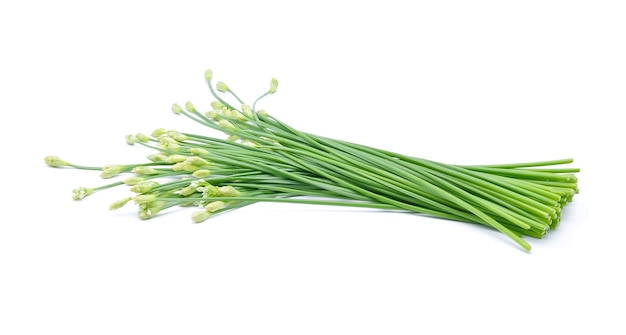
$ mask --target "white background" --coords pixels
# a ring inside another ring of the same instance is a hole
[[[0,227],[0,334],[529,334],[625,334],[626,289],[623,203],[624,123],[617,118],[626,109],[626,11],[621,1],[512,1],[353,2],[336,0],[327,2],[229,1],[167,2],[7,1],[0,4],[0,98],[2,105],[2,217]],[[192,209],[178,210],[149,221],[139,221],[132,208],[109,212],[109,203],[127,194],[125,190],[111,190],[74,203],[70,197],[73,187],[101,185],[98,173],[46,168],[42,158],[55,154],[79,165],[142,162],[148,151],[125,145],[124,135],[163,127],[192,132],[208,132],[170,112],[170,104],[192,101],[201,109],[209,109],[210,98],[202,76],[207,67],[249,102],[267,89],[271,76],[281,80],[277,94],[263,101],[262,107],[299,129],[449,163],[480,164],[575,158],[582,190],[565,212],[562,224],[544,240],[528,239],[534,250],[527,254],[501,234],[472,225],[403,214],[294,205],[259,204],[195,225],[188,219]]]

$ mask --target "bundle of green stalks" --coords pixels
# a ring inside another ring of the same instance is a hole
[[[532,249],[522,236],[541,238],[558,225],[564,208],[578,191],[576,173],[580,169],[551,167],[571,163],[572,159],[510,164],[465,166],[446,164],[299,131],[264,111],[255,108],[261,98],[275,93],[278,83],[276,79],[271,79],[270,88],[251,105],[247,105],[222,81],[212,85],[212,71],[206,70],[205,77],[215,101],[211,103],[212,110],[202,114],[189,102],[183,107],[177,104],[171,106],[174,113],[226,134],[226,139],[159,128],[148,135],[140,133],[126,136],[127,144],[144,146],[156,150],[142,163],[97,167],[74,165],[54,156],[45,157],[45,161],[49,166],[101,171],[100,176],[107,179],[126,174],[125,178],[99,187],[74,189],[73,199],[79,200],[95,192],[123,185],[129,186],[133,195],[112,203],[110,209],[117,209],[131,201],[138,204],[138,218],[149,219],[173,206],[191,206],[199,208],[192,213],[193,221],[199,223],[216,214],[234,210],[258,202],[274,202],[357,207],[416,213],[440,218],[484,225],[502,232],[526,250]],[[221,95],[230,97],[236,104],[227,102]]]

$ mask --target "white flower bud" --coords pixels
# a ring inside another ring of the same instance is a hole
[[[206,81],[210,81],[212,79],[213,75],[213,73],[211,69],[207,69],[204,73],[204,77]]]
[[[116,201],[111,204],[109,208],[110,210],[114,210],[118,209],[122,207],[132,199],[131,197],[126,197],[128,198],[121,199]]]
[[[216,110],[220,110],[225,107],[221,102],[217,101],[212,101],[210,104],[212,108]]]
[[[159,171],[153,168],[144,166],[138,166],[134,168],[130,171],[133,173],[141,175],[150,175],[157,174],[160,172]]]
[[[220,92],[228,92],[229,90],[229,88],[224,82],[220,81],[216,83],[216,89]]]
[[[178,104],[173,104],[171,108],[172,112],[175,114],[181,114],[183,112],[183,108]]]
[[[208,150],[201,148],[189,148],[188,151],[189,152],[196,155],[201,156],[208,156],[209,154]]]
[[[157,197],[155,194],[139,194],[141,195],[136,195],[133,199],[135,203],[140,204],[146,204],[155,201]]]
[[[115,176],[124,171],[125,167],[121,165],[114,165],[106,167],[105,167],[101,173],[100,176],[105,179],[111,178]]]
[[[193,113],[197,112],[196,108],[195,108],[191,102],[186,102],[185,107],[186,110]]]
[[[94,189],[90,188],[79,187],[79,188],[74,189],[73,192],[72,198],[75,200],[81,200],[94,192]]]
[[[230,122],[227,120],[226,120],[223,119],[218,122],[219,127],[226,130],[236,130],[235,126]]]
[[[206,211],[210,212],[211,213],[215,212],[226,207],[225,203],[222,201],[214,201],[212,202],[211,202],[204,207]]]
[[[150,138],[146,135],[142,133],[137,133],[135,136],[138,141],[142,142],[146,142],[150,141]]]
[[[278,85],[278,80],[276,78],[272,78],[270,84],[270,86],[269,93],[272,94],[276,92]]]
[[[176,163],[184,161],[187,159],[187,156],[182,155],[178,154],[175,154],[168,156],[165,161],[167,163]]]
[[[166,133],[167,131],[166,129],[162,128],[157,128],[151,134],[153,137],[157,138]]]
[[[220,196],[227,197],[236,197],[240,195],[240,192],[235,189],[234,187],[230,186],[222,186],[220,187],[219,188],[219,192]]]
[[[196,223],[200,223],[208,219],[212,214],[209,212],[205,210],[199,210],[201,211],[197,211],[193,212],[191,217],[194,222]]]
[[[198,171],[193,172],[192,176],[198,178],[204,178],[210,175],[211,175],[211,171],[206,169],[202,169],[200,170],[196,170]]]
[[[126,140],[127,144],[132,145],[136,143],[137,142],[137,138],[133,135],[126,135]]]
[[[243,104],[241,108],[242,112],[245,116],[249,118],[253,118],[254,115],[253,114],[252,110],[250,106],[246,104]]]
[[[71,165],[67,162],[56,156],[46,156],[44,159],[45,163],[49,166],[54,167],[60,167],[69,166]]]

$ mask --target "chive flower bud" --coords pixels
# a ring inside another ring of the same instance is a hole
[[[205,206],[205,210],[211,213],[215,212],[226,207],[225,203],[222,201],[214,201],[212,202],[211,202]]]
[[[186,102],[185,107],[186,110],[193,113],[197,113],[197,110],[196,109],[191,102]]]
[[[181,171],[190,172],[194,172],[199,169],[201,169],[199,167],[194,165],[187,161],[183,161],[185,162],[180,162],[173,165],[172,166],[172,171],[177,171],[175,172]]]
[[[150,138],[146,135],[142,133],[137,133],[135,136],[138,141],[142,142],[146,142],[150,141]]]
[[[186,160],[189,163],[195,166],[202,167],[209,166],[210,164],[209,162],[202,158],[197,156],[190,156],[192,157],[187,157]]]
[[[142,166],[138,166],[134,168],[130,171],[136,174],[145,175],[151,175],[160,173],[155,169],[150,167]]]
[[[208,150],[201,148],[189,148],[188,151],[189,152],[196,155],[201,156],[208,156],[209,153]]]
[[[151,181],[147,181],[145,182],[139,183],[131,187],[130,190],[135,193],[146,193],[150,191],[154,188],[159,185],[157,182]]]
[[[137,142],[137,138],[133,135],[129,135],[131,134],[127,135],[126,136],[126,140],[127,144],[132,145],[136,143]]]
[[[111,204],[109,208],[110,210],[114,210],[118,209],[122,207],[132,199],[131,197],[126,197],[128,198],[121,199],[116,201]]]
[[[194,172],[193,172],[192,176],[198,178],[204,178],[209,176],[210,174],[211,176],[211,171],[206,169],[200,169],[202,170],[198,170]]]
[[[102,178],[106,179],[111,178],[115,176],[124,171],[125,167],[121,165],[112,165],[114,166],[109,166],[104,168],[100,175]]]
[[[270,86],[269,93],[272,94],[276,92],[278,85],[278,80],[276,78],[272,78],[270,84]]]
[[[197,192],[196,188],[198,188],[191,185],[181,189],[179,192],[180,195],[184,196],[188,196],[193,194]]]
[[[178,104],[173,104],[171,108],[172,112],[175,114],[181,114],[183,111],[182,107]]]
[[[216,110],[220,110],[225,107],[221,102],[217,101],[212,101],[210,104],[213,109]]]
[[[208,219],[213,214],[205,210],[199,210],[201,211],[196,211],[192,213],[191,217],[194,222],[196,223],[200,223]]]
[[[251,107],[249,105],[245,104],[243,104],[241,108],[242,112],[246,117],[251,118],[253,117],[253,113]]]
[[[252,141],[248,140],[245,140],[240,143],[245,146],[254,148],[258,147],[258,144]]]
[[[126,185],[133,186],[145,181],[145,179],[140,177],[135,176],[131,176],[124,180],[124,182]]]
[[[216,83],[216,89],[220,92],[229,92],[229,87],[223,82],[220,81]]]
[[[203,198],[210,197],[217,197],[221,196],[221,194],[218,187],[217,187],[213,185],[207,185],[196,189],[204,194],[202,196]]]
[[[81,200],[95,191],[93,190],[95,189],[91,188],[80,187],[75,189],[74,188],[72,198],[75,200]]]
[[[178,154],[175,154],[168,156],[165,161],[167,163],[176,163],[184,161],[187,159],[187,156],[182,155]]]
[[[67,162],[56,156],[46,156],[44,159],[45,163],[49,166],[54,167],[60,167],[69,166],[71,165]]]
[[[240,192],[236,190],[233,186],[223,186],[219,187],[219,192],[220,196],[229,197],[236,197],[240,195]]]
[[[212,119],[215,121],[219,120],[218,119],[219,113],[217,110],[213,110],[206,112],[205,115],[207,118]]]
[[[157,128],[151,134],[153,137],[157,138],[166,133],[167,131],[166,129],[162,128]]]
[[[173,131],[173,130],[167,132],[167,135],[177,141],[181,141],[180,142],[188,140],[188,136],[185,135],[178,132],[179,131]]]
[[[211,69],[207,69],[204,73],[204,77],[206,81],[210,81],[212,79],[213,75],[213,73]]]
[[[146,204],[155,201],[157,197],[155,194],[139,194],[141,195],[136,195],[133,199],[135,203],[140,204]]]
[[[156,162],[164,162],[166,161],[168,156],[165,155],[160,153],[155,153],[157,154],[152,154],[146,157],[151,161]]]
[[[223,119],[218,122],[219,127],[226,130],[236,130],[235,126],[229,121]]]
[[[240,137],[236,135],[230,135],[225,139],[230,142],[234,142],[240,139]]]

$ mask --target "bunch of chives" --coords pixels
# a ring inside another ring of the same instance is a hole
[[[531,247],[521,236],[540,238],[558,225],[563,209],[578,191],[576,173],[578,168],[556,168],[551,166],[572,163],[572,159],[512,164],[471,166],[451,165],[298,131],[264,111],[255,109],[258,100],[277,91],[277,79],[271,80],[269,89],[250,106],[246,104],[223,82],[212,85],[212,71],[206,70],[205,77],[214,98],[209,112],[201,113],[189,102],[183,107],[174,103],[172,111],[210,128],[226,133],[225,139],[158,128],[149,135],[140,133],[126,136],[127,143],[143,145],[156,151],[144,163],[90,167],[71,164],[55,156],[49,156],[44,159],[49,166],[102,171],[100,176],[107,179],[123,174],[131,174],[127,178],[95,188],[76,188],[72,198],[79,200],[95,192],[117,186],[128,185],[134,194],[112,204],[110,209],[117,209],[132,201],[138,205],[138,217],[148,219],[173,206],[194,206],[200,208],[192,213],[192,220],[199,223],[216,214],[234,210],[258,202],[276,202],[344,206],[412,212],[452,220],[481,224],[498,230],[529,251]],[[235,107],[215,91],[231,95],[240,107]]]

